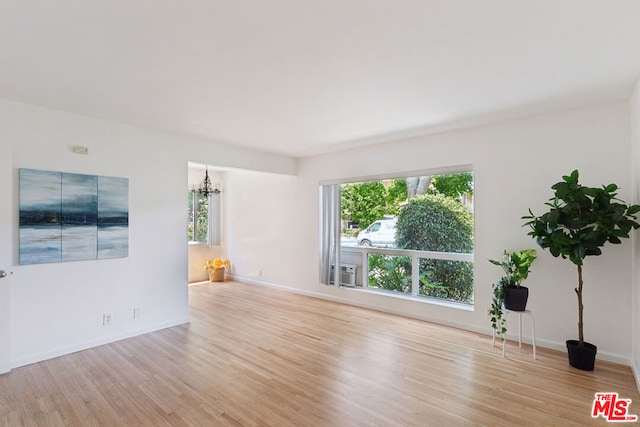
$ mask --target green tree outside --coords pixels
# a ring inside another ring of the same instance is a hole
[[[397,246],[404,249],[445,252],[469,253],[473,252],[473,216],[457,199],[440,194],[428,194],[415,197],[404,207],[398,219],[396,237]],[[473,264],[468,262],[452,261],[429,259],[421,259],[419,263],[420,267],[420,294],[430,296],[464,302],[471,302],[473,297]]]
[[[342,198],[341,203],[342,215],[342,219],[349,219],[354,222],[358,223],[361,229],[365,228],[376,220],[384,217],[384,215],[389,213],[387,206],[387,191],[384,185],[379,181],[368,182],[343,185],[341,189]]]
[[[438,175],[432,177],[431,186],[428,193],[431,194],[439,193],[449,197],[456,198],[468,194],[473,194],[473,172],[463,172],[461,173]]]
[[[463,172],[459,173],[438,175],[426,177],[405,178],[382,181],[344,184],[341,189],[342,194],[341,207],[342,220],[350,220],[359,224],[360,229],[364,229],[377,220],[382,218],[386,215],[398,215],[409,199],[421,194],[441,194],[456,199],[467,194],[473,194],[473,172]],[[419,190],[417,194],[413,194],[417,189],[412,189],[412,197],[409,197],[409,187],[408,180],[429,182],[429,186]]]
[[[188,194],[189,212],[187,232],[188,230],[188,240],[198,242],[208,242],[208,197],[201,195],[198,191],[190,190]]]

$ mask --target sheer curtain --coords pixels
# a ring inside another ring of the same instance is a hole
[[[221,243],[221,200],[220,202],[221,194],[213,194],[209,196],[209,201],[208,236],[209,246],[219,246]]]
[[[333,265],[336,271],[340,271],[339,258],[340,260],[340,249],[341,215],[340,204],[341,200],[340,191],[340,185],[336,184],[324,185],[320,187],[320,278],[320,283],[328,285],[333,281],[338,287],[340,282],[332,279],[331,274]]]

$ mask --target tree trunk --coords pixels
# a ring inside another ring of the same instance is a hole
[[[417,195],[422,194],[426,194],[429,188],[430,184],[431,176],[421,176],[419,177],[412,177],[406,179],[408,200],[410,200]]]
[[[578,265],[578,287],[574,289],[577,295],[578,301],[578,323],[579,339],[578,348],[583,349],[584,347],[583,321],[583,301],[582,294],[583,288],[582,269],[582,265]]]

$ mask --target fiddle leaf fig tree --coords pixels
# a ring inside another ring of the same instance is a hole
[[[597,256],[602,254],[602,247],[607,243],[620,244],[623,238],[628,238],[631,230],[640,228],[636,215],[640,210],[640,205],[628,205],[616,197],[617,184],[611,184],[601,187],[587,187],[578,183],[579,172],[575,169],[570,175],[562,177],[563,181],[557,183],[551,187],[554,191],[554,195],[546,204],[549,208],[547,212],[537,217],[529,208],[529,215],[521,218],[529,221],[524,224],[532,229],[529,233],[543,249],[548,249],[553,256],[568,259],[578,268],[578,285],[575,289],[578,301],[578,319],[579,347],[584,347],[583,317],[583,283],[582,268],[584,260],[587,256]]]

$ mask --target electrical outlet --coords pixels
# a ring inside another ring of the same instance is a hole
[[[112,314],[110,313],[106,313],[104,314],[103,315],[103,326],[112,325],[113,319]]]
[[[139,319],[141,314],[141,309],[139,308],[134,308],[133,311],[133,318],[135,319]]]

